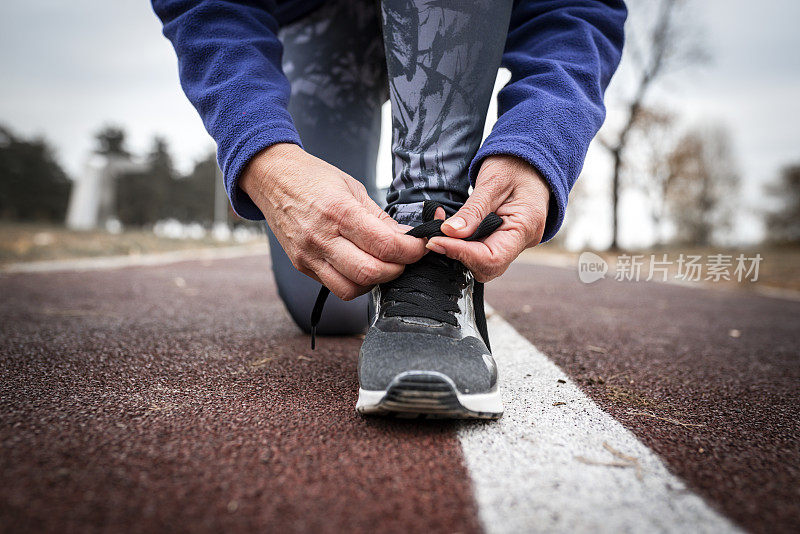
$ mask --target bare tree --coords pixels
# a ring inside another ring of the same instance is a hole
[[[671,181],[666,197],[669,213],[676,227],[676,241],[696,245],[707,245],[731,228],[740,178],[734,159],[730,138],[726,129],[720,126],[695,129],[689,132],[680,139],[671,153],[668,162]]]
[[[766,220],[769,236],[769,240],[778,243],[789,243],[796,244],[800,243],[800,162],[786,167],[782,169],[779,182],[775,184],[770,184],[767,188],[768,193],[779,200],[781,204],[779,209],[767,213]]]
[[[707,57],[696,38],[697,33],[690,30],[679,10],[684,0],[659,0],[650,2],[649,9],[642,7],[642,14],[630,23],[627,32],[626,53],[628,68],[633,71],[630,94],[625,100],[626,117],[616,133],[610,138],[605,136],[600,139],[601,144],[608,150],[612,158],[612,250],[619,247],[619,202],[622,184],[621,180],[628,143],[633,132],[640,125],[639,116],[655,85],[667,75],[687,66],[700,63]]]
[[[629,155],[625,161],[621,172],[623,181],[628,185],[640,189],[647,196],[655,235],[654,245],[659,245],[663,240],[664,223],[667,217],[666,199],[675,181],[674,167],[670,163],[670,158],[676,142],[676,117],[673,113],[642,106],[638,112],[632,135],[628,143]]]
[[[568,203],[570,207],[566,215],[560,230],[548,243],[549,247],[562,249],[566,248],[577,222],[589,213],[588,205],[591,200],[587,184],[591,181],[582,177],[582,178],[576,181],[575,185],[570,192]]]

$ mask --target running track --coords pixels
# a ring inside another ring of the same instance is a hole
[[[601,282],[585,287],[569,269],[519,264],[487,288],[495,348],[506,384],[507,416],[498,423],[415,422],[362,418],[355,414],[357,339],[324,339],[313,353],[281,307],[264,258],[254,256],[91,271],[0,275],[0,451],[0,531],[116,531],[441,532],[621,530],[793,532],[800,524],[800,303],[748,294],[694,289],[662,284]]]

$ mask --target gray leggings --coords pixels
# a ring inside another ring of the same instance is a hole
[[[292,86],[289,110],[306,150],[363,182],[371,197],[399,221],[410,224],[417,223],[423,200],[432,199],[443,203],[451,215],[467,200],[469,185],[468,168],[479,147],[489,102],[506,37],[513,0],[332,0],[281,30],[280,37],[284,47],[284,70]],[[310,312],[321,285],[295,270],[271,230],[269,236],[273,270],[281,297],[297,325],[308,332]],[[363,332],[367,325],[367,295],[346,303],[332,296],[317,331],[321,334],[351,334]],[[393,181],[384,200],[376,185],[376,168],[380,131],[381,105],[391,97],[392,127]]]

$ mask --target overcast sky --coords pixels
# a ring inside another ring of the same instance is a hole
[[[83,160],[92,147],[92,134],[105,123],[122,124],[130,134],[130,149],[145,152],[155,133],[168,138],[182,171],[214,146],[194,111],[180,92],[173,49],[160,33],[160,25],[146,0],[4,0],[0,6],[0,65],[3,74],[0,89],[0,121],[22,134],[43,134],[56,147],[59,159],[71,174],[79,174]],[[749,201],[760,198],[760,185],[775,176],[782,165],[800,159],[800,34],[796,27],[800,17],[800,0],[693,0],[694,23],[703,30],[714,62],[683,80],[675,80],[668,89],[670,103],[688,122],[723,121],[731,130]]]

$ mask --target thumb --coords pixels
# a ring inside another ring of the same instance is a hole
[[[491,180],[478,181],[472,193],[464,204],[455,215],[446,220],[441,227],[443,233],[450,237],[463,239],[470,236],[476,231],[479,224],[488,214],[498,208],[505,199],[502,194],[502,188]]]

